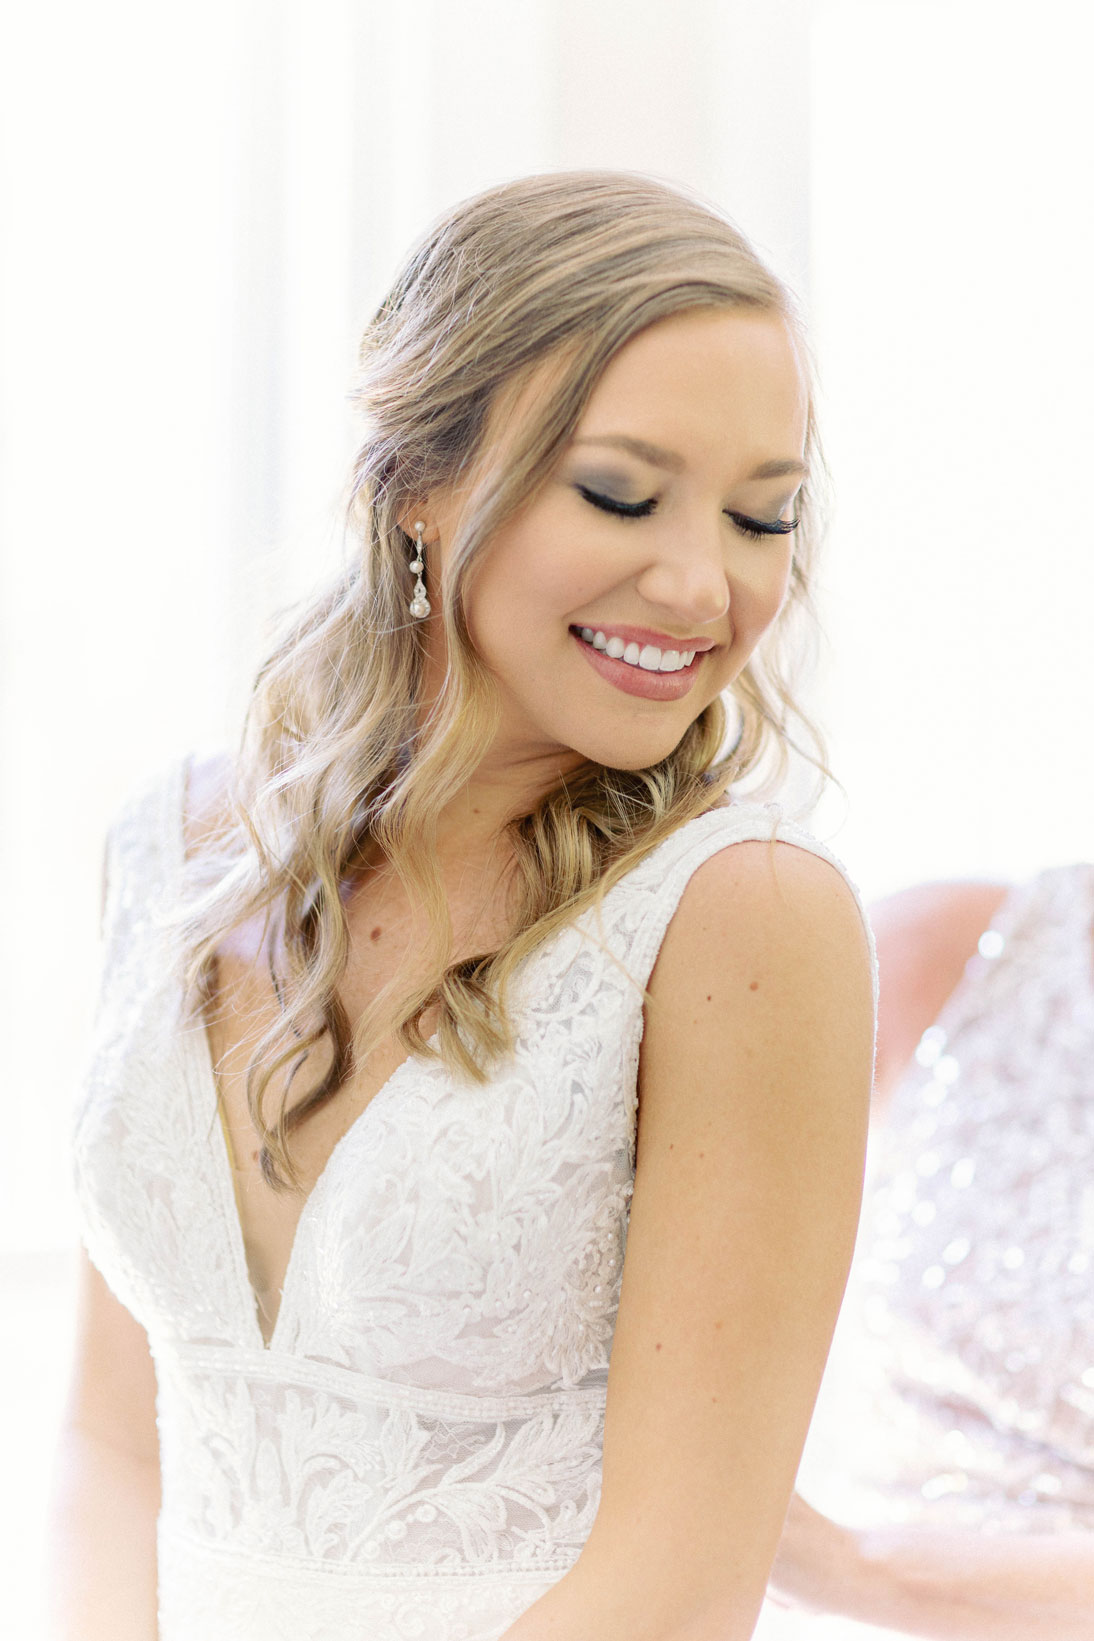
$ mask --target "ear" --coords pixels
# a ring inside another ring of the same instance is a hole
[[[423,545],[429,546],[437,540],[438,532],[435,521],[429,508],[422,506],[415,506],[405,510],[398,520],[399,526],[412,546],[417,540],[418,528],[421,524]]]

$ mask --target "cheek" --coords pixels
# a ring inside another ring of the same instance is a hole
[[[508,530],[490,544],[474,567],[466,583],[465,604],[469,632],[475,648],[487,660],[508,648],[514,634],[522,631],[528,623],[531,603],[526,578],[520,573],[523,556],[519,536]]]
[[[789,594],[793,561],[792,551],[788,551],[781,560],[773,576],[770,594],[771,604],[769,623],[774,620],[781,610]]]
[[[737,616],[735,628],[738,635],[754,645],[776,618],[784,603],[789,590],[792,555],[788,549],[768,555],[758,566],[755,573],[739,588],[736,602]]]
[[[569,617],[602,592],[605,576],[597,557],[575,540],[573,531],[542,526],[505,532],[488,551],[470,583],[467,595],[467,619],[473,642],[483,656],[508,653],[528,643],[541,644],[567,641]]]

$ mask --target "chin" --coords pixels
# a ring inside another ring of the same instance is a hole
[[[573,750],[592,763],[623,771],[637,771],[651,768],[671,755],[690,726],[690,722],[674,734],[665,734],[655,737],[647,735],[630,737],[619,735],[593,740],[586,738],[573,744]]]

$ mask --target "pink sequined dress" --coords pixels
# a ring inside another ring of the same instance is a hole
[[[850,1524],[1024,1533],[1094,1527],[1094,865],[1048,871],[1007,895],[939,1018],[925,1032],[872,1139],[859,1242],[848,1290],[800,1475],[801,1492],[819,1509]],[[886,1641],[900,1633],[833,1615],[810,1614],[768,1602],[755,1641]]]
[[[925,1032],[895,1094],[874,1151],[859,1248],[833,1367],[856,1409],[840,1485],[848,1518],[1022,1532],[1094,1526],[1094,865],[1051,870],[1008,894],[937,1022]]]

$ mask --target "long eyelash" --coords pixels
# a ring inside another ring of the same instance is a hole
[[[578,492],[592,505],[603,511],[618,517],[631,519],[649,516],[656,508],[658,498],[651,498],[635,504],[622,503],[582,485],[576,485]],[[761,521],[735,512],[726,513],[744,534],[755,539],[792,533],[798,526],[800,521],[797,517],[792,520]]]
[[[768,521],[757,520],[734,512],[726,513],[742,533],[755,539],[761,539],[768,536],[789,534],[799,526],[800,519]]]
[[[638,518],[650,515],[655,509],[657,502],[656,498],[650,498],[639,503],[631,504],[622,503],[581,485],[576,485],[578,492],[592,505],[607,513],[624,518]]]

